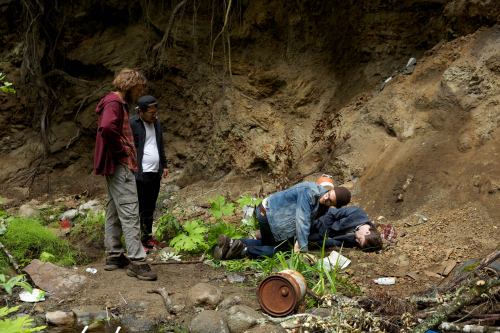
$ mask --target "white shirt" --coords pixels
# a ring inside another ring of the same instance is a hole
[[[157,144],[154,123],[148,123],[143,121],[145,128],[146,135],[144,148],[144,152],[142,160],[142,172],[159,172],[160,161],[159,158],[158,146]]]

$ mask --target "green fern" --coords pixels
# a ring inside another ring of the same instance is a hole
[[[235,239],[242,238],[245,234],[239,231],[235,226],[224,222],[218,222],[210,226],[210,230],[208,232],[208,240],[207,240],[209,248],[211,248],[216,245],[219,235],[223,234],[231,238],[237,238]]]
[[[208,229],[201,220],[193,220],[183,225],[184,232],[179,234],[171,240],[170,245],[176,250],[180,252],[193,252],[191,253],[200,252],[209,249],[207,242],[205,240],[205,234],[207,233]]]
[[[209,200],[211,207],[209,211],[216,219],[220,219],[224,216],[228,216],[233,215],[235,208],[233,203],[228,203],[222,195],[218,195],[218,196],[211,200]]]
[[[43,330],[47,327],[45,326],[32,327],[34,322],[32,318],[28,316],[22,316],[14,318],[8,318],[0,320],[0,332],[5,333],[25,333],[38,332]],[[10,308],[6,307],[0,308],[0,319],[19,310],[19,306]]]
[[[13,277],[8,280],[7,281],[7,277],[3,274],[0,274],[0,287],[4,289],[9,295],[12,295],[12,291],[14,287],[18,286],[29,292],[32,292],[32,287],[27,281],[26,283],[25,276],[23,275],[18,275]],[[0,332],[4,332],[2,331],[0,330]]]

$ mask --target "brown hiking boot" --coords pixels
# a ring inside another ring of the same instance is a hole
[[[131,262],[126,272],[128,276],[135,277],[141,280],[152,281],[158,280],[157,279],[157,274],[152,271],[149,264],[148,264],[144,261],[131,261]]]
[[[235,240],[232,240],[229,248],[225,256],[225,259],[238,259],[243,257],[243,251],[245,247],[244,243],[238,239],[233,239]]]
[[[216,260],[221,260],[225,259],[225,257],[229,249],[232,240],[228,237],[222,234],[218,236],[217,245],[214,250],[213,255]]]
[[[120,268],[124,268],[129,265],[130,261],[124,254],[125,253],[121,253],[118,255],[111,255],[106,258],[106,260],[104,270],[109,271],[115,270]]]

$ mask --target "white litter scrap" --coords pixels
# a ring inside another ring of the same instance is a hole
[[[348,267],[351,262],[351,260],[346,257],[335,251],[332,251],[329,256],[324,258],[323,261],[323,268],[325,271],[329,271],[333,270],[337,265],[340,269],[346,269],[344,268]]]
[[[97,269],[90,267],[89,267],[85,269],[85,271],[91,274],[95,274],[97,273]]]
[[[19,294],[20,301],[34,303],[36,302],[45,301],[45,291],[35,288],[33,288],[31,293],[27,291],[24,291]]]
[[[375,283],[381,285],[394,285],[396,282],[396,278],[394,277],[382,277],[374,280]]]
[[[159,252],[159,259],[164,262],[171,260],[177,261],[181,261],[181,255],[175,252],[171,252],[164,249]]]

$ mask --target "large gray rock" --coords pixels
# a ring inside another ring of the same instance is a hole
[[[51,263],[45,263],[35,258],[29,265],[24,268],[24,270],[31,278],[37,287],[46,291],[51,295],[61,297],[69,294],[73,294],[83,286],[87,279],[85,276],[78,274],[71,270],[57,266]]]
[[[226,322],[223,317],[219,312],[211,310],[207,310],[200,313],[193,318],[189,326],[189,331],[192,333],[230,333],[229,329]]]
[[[265,324],[260,326],[256,326],[246,331],[246,333],[287,333],[287,331],[282,327],[278,325],[269,324]]]
[[[20,206],[18,213],[19,216],[24,217],[30,218],[31,217],[35,217],[39,216],[40,213],[38,209],[35,207],[36,203],[36,202],[31,201],[33,202],[26,203]]]
[[[71,209],[66,211],[60,215],[60,220],[62,220],[66,219],[71,221],[72,220],[76,217],[77,217],[79,213],[77,209]]]
[[[74,322],[74,316],[73,312],[54,311],[56,312],[47,312],[46,315],[46,319],[47,323],[58,326],[68,326],[73,324]]]
[[[256,311],[249,307],[245,305],[235,305],[230,308],[224,312],[227,324],[231,333],[241,333],[254,326],[258,324],[264,317]]]
[[[228,309],[233,306],[241,303],[241,297],[236,295],[231,296],[227,297],[221,302],[220,302],[216,309],[219,311]]]
[[[126,314],[121,317],[120,320],[121,325],[127,329],[127,332],[154,332],[155,330],[156,324],[154,319],[145,317],[137,316],[133,314]]]
[[[104,310],[99,306],[90,305],[88,306],[83,306],[77,307],[72,310],[75,315],[78,325],[87,325],[93,322],[99,321],[107,318],[106,310]]]
[[[206,283],[198,283],[188,291],[188,301],[190,305],[197,306],[207,306],[211,308],[215,308],[219,303],[222,299],[222,291],[218,288],[210,284]]]

